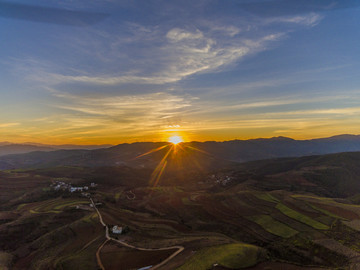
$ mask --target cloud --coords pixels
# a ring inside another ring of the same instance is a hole
[[[76,26],[86,26],[98,23],[105,19],[109,14],[93,12],[79,11],[75,11],[66,9],[49,7],[16,3],[5,2],[1,1],[0,4],[0,16],[7,18],[23,20],[34,22],[46,23],[63,25]]]
[[[186,31],[187,30],[176,28],[172,29],[166,34],[167,39],[171,42],[178,42],[184,40],[190,40],[203,39],[203,33],[197,29],[194,33]]]
[[[102,124],[111,125],[122,130],[143,131],[154,129],[158,129],[169,123],[169,119],[175,118],[190,107],[192,98],[188,96],[179,96],[161,92],[157,93],[138,95],[131,95],[107,97],[95,97],[77,96],[65,93],[55,92],[55,94],[58,98],[57,103],[52,106],[62,110],[65,114],[64,120],[74,115],[81,116],[80,124],[88,126]],[[92,121],[87,121],[88,117]]]
[[[271,18],[266,21],[269,23],[289,23],[294,24],[303,25],[311,27],[315,26],[325,17],[321,15],[316,13],[309,13],[311,14],[292,16],[283,16]]]
[[[246,57],[267,50],[272,47],[274,43],[282,39],[291,32],[290,30],[282,31],[267,25],[277,23],[291,27],[295,25],[306,26],[313,26],[320,22],[322,17],[315,13],[298,15],[274,17],[261,19],[251,17],[247,20],[235,18],[230,22],[227,18],[220,17],[214,20],[204,17],[198,19],[194,18],[187,22],[172,21],[168,24],[152,24],[146,25],[140,21],[116,23],[110,28],[92,28],[84,30],[77,30],[73,36],[58,37],[60,42],[66,43],[67,54],[73,55],[73,59],[68,59],[65,63],[61,58],[53,63],[48,60],[45,66],[37,65],[28,66],[26,78],[40,82],[44,85],[49,86],[60,84],[79,84],[113,86],[128,84],[141,85],[159,85],[172,84],[198,74],[220,72],[237,63]],[[33,59],[34,63],[42,60]]]
[[[265,16],[273,17],[286,16],[291,16],[315,12],[333,11],[334,10],[348,8],[355,8],[359,6],[359,2],[355,0],[350,0],[346,1],[340,0],[329,0],[307,1],[301,1],[301,3],[297,0],[273,0],[267,1],[268,0],[259,2],[255,1],[240,3],[239,7],[247,11],[262,17]]]
[[[13,122],[11,123],[0,123],[0,128],[6,128],[20,125],[20,123]]]
[[[187,77],[200,73],[218,72],[246,56],[266,49],[268,43],[273,42],[280,39],[283,35],[282,33],[273,33],[254,38],[234,37],[229,37],[229,32],[225,32],[220,35],[214,32],[204,33],[198,29],[191,32],[184,29],[174,28],[163,34],[167,39],[160,47],[150,49],[150,52],[145,54],[140,63],[133,63],[135,68],[120,73],[108,72],[106,75],[85,71],[78,75],[68,75],[42,68],[37,70],[32,69],[33,72],[28,75],[27,78],[52,85],[63,83],[81,83],[101,85],[142,84],[148,84],[159,85],[173,83],[177,82]]]

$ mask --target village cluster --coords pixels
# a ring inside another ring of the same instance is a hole
[[[98,185],[95,183],[90,183],[90,187],[88,186],[79,186],[75,187],[70,183],[66,183],[62,181],[55,181],[49,186],[51,187],[55,190],[57,191],[59,190],[66,191],[66,190],[72,193],[75,192],[83,192],[87,191],[91,188],[94,188]]]
[[[232,181],[232,178],[231,177],[227,175],[223,175],[219,174],[220,175],[213,175],[215,174],[211,175],[210,179],[216,183],[220,185],[226,186],[228,184]]]
[[[74,187],[71,183],[67,183],[63,181],[55,180],[54,180],[52,184],[50,186],[53,190],[57,191],[61,190],[62,191],[68,191],[71,193],[77,192],[81,192],[82,195],[86,197],[90,197],[90,193],[85,192],[89,190],[89,189],[93,189],[97,187],[97,184],[93,182],[89,184],[91,185],[89,186],[78,186]],[[123,227],[116,225],[110,225],[110,229],[113,234],[122,234],[125,232]],[[102,205],[102,203],[96,201],[95,206],[91,203],[89,206],[83,205],[78,205],[77,204],[76,209],[90,210],[89,209],[98,207]]]

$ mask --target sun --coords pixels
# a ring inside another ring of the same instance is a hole
[[[184,141],[183,140],[180,136],[171,136],[168,140],[168,142],[172,143],[172,144],[176,145]]]

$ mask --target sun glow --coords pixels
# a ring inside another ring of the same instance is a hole
[[[187,144],[180,144],[184,141],[183,136],[174,135],[168,137],[168,142],[161,146],[150,150],[146,152],[135,157],[134,159],[141,159],[146,156],[154,154],[156,152],[162,152],[162,157],[152,173],[149,182],[154,187],[158,185],[167,167],[174,168],[175,165],[179,169],[184,169],[185,162],[184,158],[189,158],[193,164],[201,170],[202,170],[201,164],[198,163],[197,160],[192,157],[191,153],[195,151],[212,156],[205,151],[192,146]],[[187,140],[186,134],[185,137],[186,141]]]
[[[172,144],[176,145],[184,141],[183,140],[180,136],[171,136],[168,140],[168,142],[172,143]]]

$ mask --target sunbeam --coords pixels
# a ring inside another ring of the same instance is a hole
[[[161,150],[169,146],[169,145],[170,144],[159,147],[155,149],[153,149],[143,154],[139,155],[133,159],[137,159],[139,158],[150,154]]]

